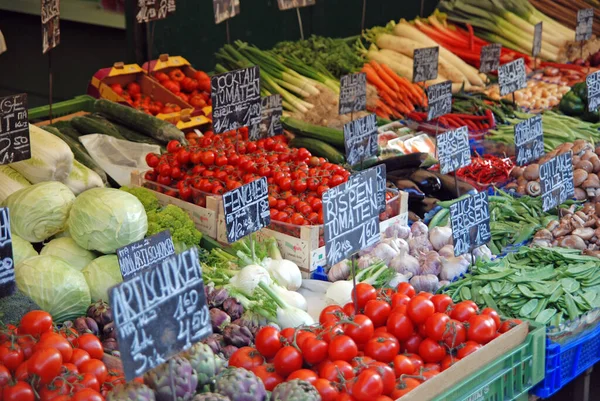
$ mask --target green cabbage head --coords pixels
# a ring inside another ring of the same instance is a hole
[[[38,256],[38,252],[33,248],[32,244],[13,233],[12,236],[12,242],[13,258],[15,266],[22,262],[22,261],[26,259],[34,256]]]
[[[81,271],[85,267],[98,256],[95,253],[82,248],[70,237],[59,237],[61,238],[56,238],[47,243],[41,251],[40,255],[51,255],[59,257],[65,261],[71,266]]]
[[[84,315],[91,301],[89,289],[83,274],[59,257],[46,255],[40,255],[25,260],[16,266],[15,271],[16,281],[18,289],[30,298],[44,310],[51,314],[55,322],[60,323],[66,320],[71,320]]]
[[[92,302],[95,302],[101,300],[108,302],[108,290],[115,285],[120,283],[123,281],[119,266],[117,255],[106,255],[95,259],[86,266],[82,272],[90,290]]]
[[[136,197],[126,192],[109,188],[95,188],[86,191],[77,197],[73,205],[68,221],[69,231],[72,238],[84,249],[96,251],[106,254],[114,253],[119,248],[144,238],[147,231],[148,226],[146,213],[142,204]]]

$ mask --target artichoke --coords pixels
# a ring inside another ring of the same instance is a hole
[[[112,311],[108,303],[99,299],[98,301],[89,306],[87,312],[87,316],[95,320],[97,324],[99,329],[102,330],[105,325],[113,321]]]
[[[238,347],[249,346],[253,340],[253,336],[250,330],[246,327],[235,324],[231,324],[224,328],[223,333],[224,340],[227,345],[232,345]]]
[[[223,311],[217,308],[211,308],[210,311],[210,317],[212,328],[214,333],[221,333],[226,326],[231,323],[231,319],[229,315]]]
[[[208,291],[207,303],[210,308],[219,307],[224,303],[224,301],[228,299],[229,295],[226,289],[222,288],[218,289],[213,289]]]
[[[200,394],[195,396],[192,401],[231,401],[228,397],[220,394],[214,393],[203,393],[205,394]]]
[[[265,401],[267,398],[267,393],[263,383],[254,373],[242,368],[228,368],[221,373],[217,378],[215,388],[218,393],[228,396],[231,401]]]
[[[134,382],[129,382],[131,383],[121,384],[116,386],[107,394],[106,401],[156,401],[155,396],[153,391],[147,386],[143,384]]]
[[[240,319],[244,311],[243,306],[234,298],[227,298],[224,302],[222,306],[223,310],[230,316],[231,320],[235,320]]]
[[[195,393],[198,383],[198,378],[189,361],[179,356],[175,356],[163,364],[146,373],[144,379],[146,384],[154,390],[156,394],[156,401],[191,401]]]
[[[218,354],[222,351],[220,350],[227,344],[225,344],[223,336],[220,334],[213,334],[206,338],[207,339],[202,340],[202,342],[208,345],[212,350],[214,354]]]
[[[303,380],[296,379],[288,382],[283,382],[276,386],[271,395],[271,401],[321,401],[321,396],[314,386]]]
[[[217,374],[217,365],[221,364],[215,359],[220,358],[216,356],[209,345],[200,342],[194,344],[192,347],[181,355],[184,358],[189,361],[192,367],[196,373],[198,378],[198,386],[201,388],[206,385],[212,383]]]
[[[231,345],[227,345],[221,349],[221,355],[227,360],[229,360],[234,353],[238,350],[238,347]]]

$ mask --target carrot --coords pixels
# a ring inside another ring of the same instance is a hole
[[[379,77],[374,69],[368,63],[363,66],[362,72],[365,72],[367,76],[367,80],[372,84],[377,87],[378,91],[385,92],[389,94],[390,96],[394,96],[394,91],[388,87],[384,81]]]
[[[406,97],[401,97],[400,100],[405,107],[408,108],[409,111],[411,111],[415,110],[414,104]]]
[[[377,107],[381,109],[386,113],[389,115],[391,115],[396,116],[397,112],[391,108],[386,105],[386,104],[379,100],[377,104]]]
[[[399,91],[399,88],[397,84],[392,77],[390,77],[380,65],[375,61],[371,61],[370,64],[378,75],[388,86],[389,87],[395,91]]]
[[[388,120],[390,119],[390,115],[386,113],[380,108],[379,107],[375,109],[375,114],[379,117]]]

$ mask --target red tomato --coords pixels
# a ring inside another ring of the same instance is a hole
[[[326,361],[319,366],[319,372],[318,370],[319,377],[328,380],[328,381],[340,383],[346,380],[351,380],[355,376],[353,368],[351,364],[345,361],[339,360],[333,361],[335,362]]]
[[[302,366],[303,359],[302,358],[302,354],[297,349],[292,346],[285,346],[278,351],[274,358],[273,363],[275,367],[276,372],[282,377],[286,377],[294,371],[300,369]]]
[[[319,393],[322,401],[335,401],[340,393],[334,384],[327,380],[322,378],[319,378],[312,383],[312,384]]]
[[[461,359],[451,355],[448,355],[441,361],[440,365],[441,367],[441,371],[443,371],[447,369],[459,361]]]
[[[436,363],[441,361],[446,355],[446,351],[445,347],[441,345],[437,342],[429,338],[425,338],[421,343],[419,347],[419,354],[425,363]]]
[[[397,293],[406,295],[411,298],[415,296],[416,292],[413,286],[410,284],[406,282],[402,282],[398,284],[397,289]]]
[[[252,371],[256,376],[260,378],[265,386],[265,390],[272,391],[279,384],[283,382],[285,379],[277,373],[273,364],[269,363],[253,368]]]
[[[476,351],[482,347],[482,345],[476,342],[472,341],[467,341],[459,347],[456,356],[461,359],[464,358],[469,355]]]
[[[389,303],[381,300],[369,300],[366,304],[364,309],[364,313],[372,322],[374,327],[379,327],[385,325],[389,316],[391,312],[391,307]]]
[[[305,341],[310,338],[316,338],[316,334],[310,331],[298,330],[296,334],[296,345],[301,346],[302,346]]]
[[[394,399],[400,398],[408,393],[421,384],[421,382],[415,379],[411,378],[404,378],[399,381],[394,389],[390,395]]]
[[[49,384],[55,377],[59,375],[63,361],[61,354],[58,350],[50,348],[46,348],[35,352],[27,362],[27,369],[30,374],[38,376],[41,384]]]
[[[94,335],[90,333],[86,333],[78,337],[76,341],[76,347],[82,349],[88,353],[92,359],[97,359],[102,360],[104,353],[102,344],[98,338]]]
[[[496,325],[496,328],[499,329],[501,325],[501,320],[498,312],[492,308],[486,307],[481,312],[482,315],[488,315],[492,317]]]
[[[367,342],[373,335],[374,331],[374,327],[372,321],[365,315],[359,314],[351,318],[352,323],[344,324],[343,328],[346,335],[353,339],[356,344],[363,344]]]
[[[88,388],[92,389],[96,391],[100,391],[101,385],[96,376],[90,373],[83,373],[85,374],[78,376],[80,377],[79,381],[75,385],[78,390],[82,388]]]
[[[301,369],[294,372],[287,377],[287,381],[290,381],[296,379],[303,380],[308,382],[312,384],[319,378],[317,374],[313,371],[308,369]]]
[[[396,377],[398,378],[402,375],[410,375],[414,373],[415,367],[410,358],[405,355],[400,355],[395,356],[393,360],[393,366]]]
[[[280,338],[282,338],[286,340],[288,344],[292,344],[294,342],[294,338],[296,330],[295,328],[286,328],[280,331]]]
[[[27,313],[22,317],[19,326],[19,334],[28,334],[34,336],[39,336],[44,333],[52,329],[52,318],[50,314],[44,311],[36,310]]]
[[[82,363],[87,361],[91,359],[89,354],[87,352],[82,349],[76,348],[75,349],[74,347],[72,356],[69,362],[73,363],[78,369],[80,367]]]
[[[30,377],[29,373],[27,369],[28,361],[24,361],[24,362],[20,364],[18,368],[16,370],[14,375],[16,380],[27,381],[29,381]]]
[[[316,338],[308,338],[300,347],[304,359],[308,364],[313,365],[317,364],[324,360],[328,355],[328,350],[329,346],[327,342]]]
[[[265,326],[259,330],[256,336],[255,340],[255,344],[257,349],[264,357],[269,358],[274,357],[277,352],[281,349],[282,345],[280,338],[280,334],[279,330],[271,326]]]
[[[340,320],[345,315],[342,308],[338,305],[329,305],[324,308],[321,312],[319,318],[319,323],[324,324],[331,321],[336,322]]]
[[[449,307],[453,305],[452,298],[445,294],[437,294],[432,296],[430,300],[432,301],[435,307],[436,312],[443,313],[447,312]]]
[[[467,339],[482,344],[486,344],[495,338],[496,331],[496,324],[492,316],[486,315],[475,315],[470,318],[468,322]]]
[[[3,388],[2,393],[2,401],[35,401],[35,395],[33,390],[31,386],[27,383],[23,381],[17,381],[14,385],[10,385]]]
[[[88,373],[94,375],[97,379],[101,386],[104,383],[108,375],[108,371],[105,365],[101,360],[95,359],[90,360],[82,363],[78,368],[80,373],[83,374]]]
[[[463,301],[453,306],[450,316],[453,320],[457,320],[461,322],[465,322],[469,320],[473,316],[477,313],[478,309],[471,302]]]
[[[441,341],[444,337],[447,329],[447,325],[450,321],[450,317],[443,313],[436,312],[427,319],[425,323],[425,331],[428,337],[436,341]]]
[[[73,349],[69,341],[59,334],[52,332],[47,332],[42,335],[40,340],[34,347],[34,352],[42,349],[49,348],[54,348],[58,350],[61,354],[63,362],[70,362],[73,353]]]
[[[413,323],[407,315],[400,313],[394,312],[390,314],[390,315],[387,321],[387,331],[392,334],[400,341],[404,341],[408,339],[414,332],[415,327]]]
[[[399,306],[406,305],[407,305],[410,300],[410,298],[407,294],[396,293],[392,295],[391,300],[391,308],[393,309]]]
[[[510,319],[501,323],[500,327],[499,328],[499,333],[504,333],[508,331],[522,323],[522,321],[518,319]]]
[[[24,354],[22,348],[17,344],[12,344],[8,341],[0,345],[0,363],[5,366],[11,371],[15,371],[24,360]]]
[[[426,298],[425,296],[420,295],[416,296],[410,300],[407,306],[407,313],[410,318],[415,324],[419,325],[425,323],[426,320],[435,313],[435,308],[433,302]]]
[[[181,145],[179,141],[175,140],[172,140],[168,142],[167,147],[167,152],[173,154],[177,153],[177,152],[181,147]]]
[[[72,396],[71,401],[104,401],[104,396],[103,398],[101,394],[94,390],[89,388],[85,388],[80,390]]]
[[[141,88],[140,85],[136,82],[132,82],[127,85],[127,91],[131,96],[142,93],[141,92]]]
[[[232,354],[229,360],[229,366],[247,369],[247,370],[251,370],[255,367],[264,364],[264,359],[259,352],[255,348],[249,347],[240,348]]]
[[[374,362],[369,365],[368,370],[374,370],[382,379],[383,387],[382,394],[389,394],[394,389],[396,377],[393,369],[388,364],[381,362]]]
[[[2,365],[0,365],[0,388],[1,388],[7,385],[9,381],[11,381],[12,378],[11,373],[6,366]]]
[[[422,342],[422,338],[419,334],[415,333],[414,333],[405,341],[401,343],[401,350],[402,352],[413,353],[418,353],[418,348],[421,342]]]
[[[454,320],[450,320],[447,325],[443,338],[443,340],[447,346],[451,348],[455,348],[459,346],[465,342],[467,334],[466,330],[464,326],[461,322]]]
[[[378,361],[387,363],[391,362],[398,353],[400,346],[398,340],[392,335],[383,333],[370,339],[366,344],[364,349],[365,355],[370,357]]]
[[[376,371],[367,369],[360,374],[358,376],[352,387],[351,391],[354,398],[358,401],[372,401],[376,397],[382,395],[383,391],[383,379]]]
[[[356,344],[352,338],[346,335],[339,335],[332,339],[329,345],[329,355],[330,359],[335,360],[341,360],[349,362],[358,355],[358,349]]]

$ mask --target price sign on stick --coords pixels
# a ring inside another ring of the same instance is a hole
[[[173,356],[212,334],[209,311],[206,302],[201,268],[199,263],[197,250],[193,248],[180,254],[174,255],[151,267],[132,278],[110,289],[109,294],[126,381],[130,381],[166,361]]]
[[[518,166],[522,166],[538,159],[544,155],[544,145],[542,121],[541,115],[537,115],[516,125],[515,126],[515,143],[516,161]]]
[[[176,10],[176,0],[137,0],[136,9],[136,21],[139,23],[145,23],[166,18],[170,14],[174,13]]]
[[[600,106],[600,71],[597,71],[588,75],[586,78],[587,91],[588,103],[588,111],[593,112],[597,111]]]
[[[236,70],[211,77],[211,95],[213,111],[213,130],[217,134],[240,128],[240,127],[249,126],[254,122],[260,121],[261,117],[260,74],[258,65],[248,68]]]
[[[438,76],[439,47],[427,48],[415,49],[413,55],[413,82],[423,82],[436,79]]]
[[[60,42],[60,0],[41,0],[41,14],[42,32],[43,54],[56,47]]]
[[[129,280],[140,272],[145,270],[150,267],[175,254],[175,247],[170,232],[166,230],[157,234],[133,243],[118,249],[116,252],[122,276],[124,280]]]
[[[19,94],[0,98],[0,165],[4,165],[32,158],[31,157],[30,141],[27,100],[27,94]]]
[[[0,208],[0,298],[6,297],[14,293],[16,289],[13,254],[12,247],[12,240],[10,227],[9,210],[8,208]]]
[[[452,107],[452,81],[447,81],[429,86],[426,91],[428,100],[428,121],[429,121],[447,114],[451,113]]]
[[[527,80],[524,59],[520,58],[516,60],[502,65],[498,69],[498,77],[500,89],[500,95],[503,96],[523,88],[527,87]]]
[[[554,208],[558,206],[574,195],[573,171],[572,160],[572,152],[570,151],[553,158],[539,166],[539,174],[541,187],[543,207],[544,212]]]
[[[283,129],[281,121],[282,113],[282,100],[281,95],[277,94],[261,98],[261,118],[259,123],[253,124],[249,132],[249,140],[258,140],[262,138],[266,138],[282,134],[283,133]]]
[[[270,210],[268,200],[268,185],[266,177],[261,178],[228,192],[223,195],[223,204],[228,242],[232,243],[265,227],[270,224]]]
[[[471,158],[469,142],[468,129],[465,125],[457,129],[444,132],[437,135],[437,148],[441,174],[447,174],[454,171],[471,164]]]
[[[367,95],[366,92],[367,81],[365,73],[358,73],[354,74],[343,75],[340,80],[339,115],[343,115],[366,110]]]
[[[349,122],[344,125],[344,142],[346,154],[346,160],[349,165],[354,165],[369,157],[376,155],[378,151],[378,135],[376,117],[374,113],[369,115]]]
[[[317,0],[277,0],[279,10],[288,10],[290,9],[303,7],[315,5],[316,1]]]
[[[450,215],[455,257],[469,252],[478,247],[486,244],[491,240],[490,221],[488,198],[487,192],[482,192],[456,202],[450,206]]]
[[[479,72],[486,73],[494,71],[498,69],[500,62],[500,58],[502,46],[498,43],[494,43],[489,45],[481,47],[480,60],[480,65]]]
[[[575,41],[579,42],[587,40],[591,38],[593,30],[593,26],[594,8],[589,8],[587,9],[582,9],[578,10],[577,17],[576,34]]]
[[[543,24],[544,23],[540,22],[535,25],[534,30],[534,37],[532,49],[532,56],[537,58],[541,50],[542,42],[542,38]]]
[[[213,0],[213,6],[215,19],[215,23],[218,24],[240,14],[240,0]]]

